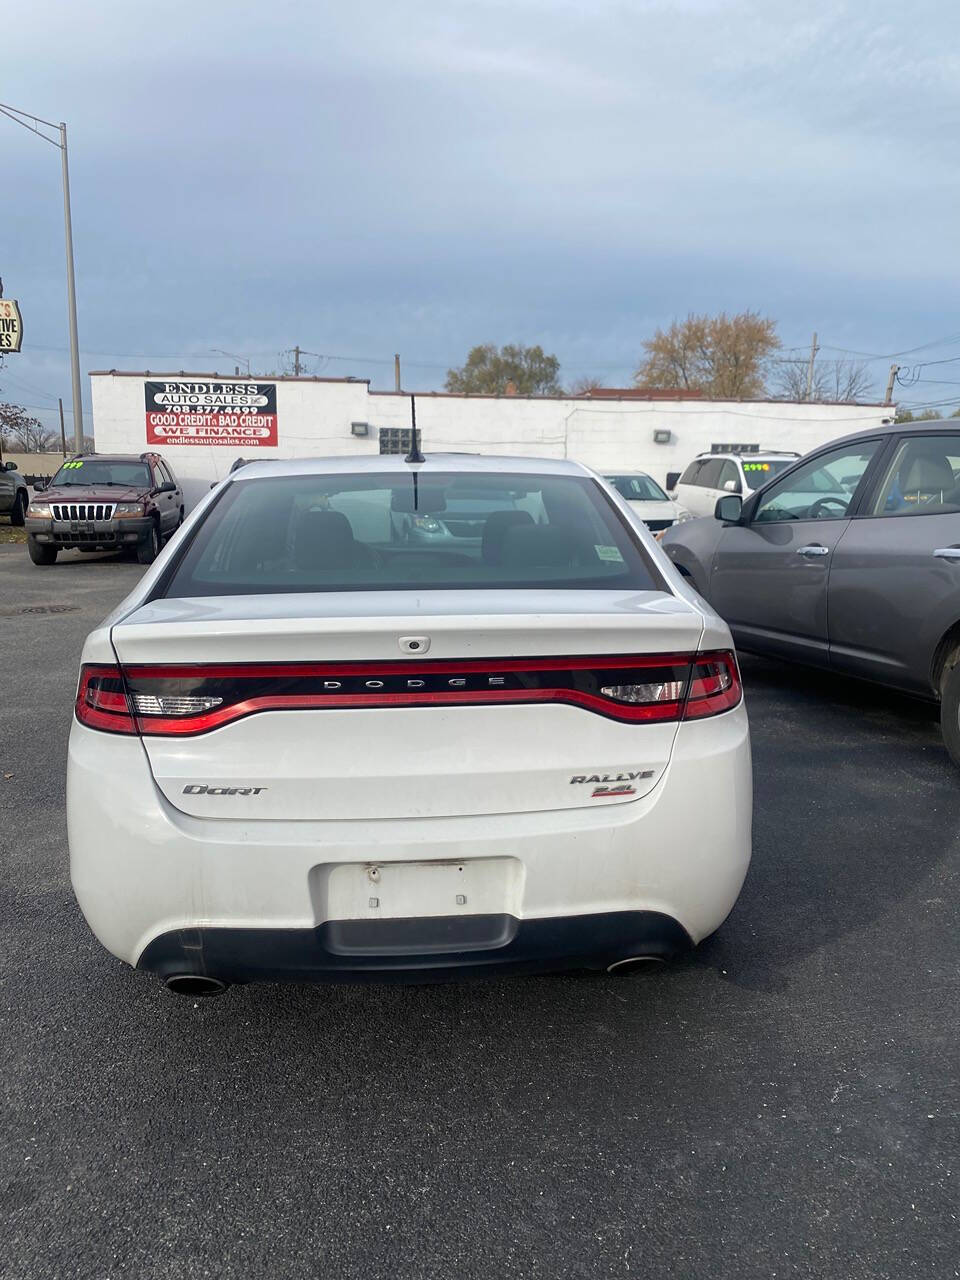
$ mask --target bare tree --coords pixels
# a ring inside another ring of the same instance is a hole
[[[37,419],[28,415],[22,407],[10,403],[0,402],[0,437],[5,448],[28,453],[42,452],[50,449],[55,440],[55,433],[47,428]]]
[[[596,376],[584,376],[575,380],[571,385],[569,389],[569,394],[575,397],[588,395],[592,392],[604,387],[605,383],[602,379]]]
[[[716,316],[689,314],[685,321],[674,321],[666,331],[659,330],[643,344],[646,355],[635,375],[638,387],[690,389],[715,399],[747,399],[764,395],[764,376],[768,360],[780,344],[774,321],[749,310],[732,316],[722,313]]]
[[[855,402],[875,393],[873,379],[865,363],[843,359],[832,362],[830,384],[831,393],[828,398],[840,403]]]
[[[776,391],[781,398],[800,402],[805,401],[845,403],[855,402],[872,393],[873,381],[866,364],[849,360],[815,360],[813,376],[808,396],[809,361],[801,358],[777,361],[774,379]]]

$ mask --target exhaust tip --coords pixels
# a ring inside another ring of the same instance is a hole
[[[611,975],[625,975],[645,969],[649,970],[665,965],[666,961],[662,956],[654,955],[640,955],[625,958],[611,964],[607,968],[607,973]]]
[[[222,994],[227,988],[227,984],[215,978],[202,975],[186,974],[179,974],[167,978],[164,982],[165,987],[170,991],[176,994],[191,997],[212,997]]]

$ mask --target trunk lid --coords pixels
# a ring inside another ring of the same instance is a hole
[[[157,785],[170,803],[194,817],[253,820],[371,819],[511,813],[629,803],[653,788],[669,762],[677,721],[626,722],[607,712],[594,690],[606,680],[623,681],[624,656],[652,658],[648,679],[665,679],[661,658],[696,652],[703,621],[691,604],[661,592],[363,592],[155,600],[113,626],[112,641],[131,689],[150,707],[157,697],[208,694],[221,698],[208,731],[160,733],[148,713],[141,716],[144,746]],[[231,700],[238,708],[266,708],[218,724]]]

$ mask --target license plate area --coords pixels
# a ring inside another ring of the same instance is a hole
[[[327,921],[369,921],[488,915],[520,915],[524,867],[517,858],[501,858],[407,862],[370,862],[320,865],[311,870],[311,895],[318,925]]]

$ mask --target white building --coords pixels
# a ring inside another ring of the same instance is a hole
[[[169,460],[183,484],[188,504],[195,502],[213,481],[225,476],[236,458],[341,455],[407,451],[412,403],[408,393],[372,391],[365,380],[310,378],[262,379],[199,373],[131,373],[111,371],[91,373],[94,428],[97,450],[103,453],[157,451]],[[663,484],[669,471],[681,471],[694,456],[715,446],[747,445],[804,452],[841,435],[878,426],[893,418],[892,406],[761,401],[721,401],[685,398],[639,398],[635,392],[604,393],[589,397],[467,396],[431,392],[415,394],[417,423],[424,451],[476,452],[574,458],[598,470],[644,470]]]

